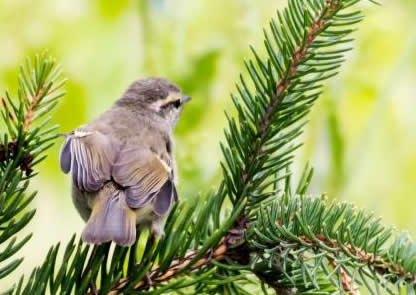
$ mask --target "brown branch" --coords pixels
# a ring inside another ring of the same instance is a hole
[[[340,277],[343,289],[346,292],[350,295],[361,295],[358,285],[355,283],[345,270],[341,267],[340,268]],[[333,261],[330,261],[330,265],[335,269],[337,266],[337,262],[336,264],[335,260],[331,260]]]
[[[225,237],[221,239],[217,247],[189,267],[190,271],[201,268],[209,264],[213,260],[220,261],[224,259],[225,257],[236,258],[232,247],[242,239],[244,231],[248,225],[241,221],[236,228],[230,229]],[[188,266],[194,257],[198,254],[198,250],[191,250],[181,259],[176,259],[172,261],[168,269],[161,273],[159,272],[160,266],[158,265],[154,266],[147,275],[146,279],[141,280],[135,285],[134,290],[138,291],[147,289],[157,283],[161,283],[170,279],[177,275],[179,271]],[[114,286],[108,294],[111,295],[118,295],[129,282],[129,278],[123,278]],[[239,252],[239,255],[243,260],[249,256]],[[94,295],[90,291],[87,295]]]
[[[42,91],[43,87],[40,87],[33,98],[31,103],[26,114],[26,116],[23,125],[23,130],[26,131],[27,131],[34,117],[34,110],[36,106],[39,102],[42,96]]]
[[[349,293],[349,295],[361,295],[360,291],[358,286],[345,271],[342,267],[340,269],[341,281],[343,285],[343,289]]]
[[[183,259],[179,259],[173,260],[170,266],[167,270],[160,274],[159,274],[159,265],[154,266],[149,273],[147,277],[151,279],[145,279],[138,282],[134,288],[135,291],[143,290],[148,288],[152,286],[156,283],[160,283],[168,280],[175,276],[179,271],[189,265],[192,259],[198,254],[198,250],[192,250],[187,253]],[[209,264],[214,259],[218,261],[223,260],[229,249],[228,241],[224,237],[213,252],[200,259],[194,264],[190,268],[190,270],[201,268]],[[129,281],[128,277],[120,280],[116,286],[114,286],[108,294],[111,295],[116,295],[126,286]],[[157,273],[158,275],[154,277]]]
[[[41,85],[37,91],[36,92],[28,108],[23,125],[23,131],[27,131],[34,118],[35,114],[35,109],[41,99],[56,92],[62,85],[66,80],[67,79],[64,79],[54,87],[49,89],[46,93],[44,93],[46,85],[45,84]]]

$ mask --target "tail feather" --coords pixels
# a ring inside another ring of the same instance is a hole
[[[92,213],[82,234],[82,238],[84,242],[94,244],[101,244],[107,242],[112,241],[121,246],[130,246],[136,241],[136,219],[135,212],[127,206],[125,199],[125,195],[123,191],[115,190],[110,198],[107,194],[103,196],[98,195],[93,207]]]

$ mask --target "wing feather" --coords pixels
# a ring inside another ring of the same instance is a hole
[[[73,182],[80,191],[93,192],[100,190],[106,182],[112,180],[125,190],[126,204],[131,208],[142,208],[152,203],[153,211],[158,216],[166,215],[172,203],[178,199],[177,193],[173,180],[173,173],[170,164],[170,157],[167,153],[160,156],[152,150],[140,147],[125,146],[121,149],[114,145],[108,137],[97,131],[87,131],[79,129],[68,135],[61,149],[60,156],[60,163],[62,171],[66,173],[71,171]]]
[[[60,151],[60,165],[61,169],[64,173],[68,173],[71,169],[71,153],[70,149],[71,149],[70,139],[67,137]]]
[[[99,190],[105,182],[111,179],[111,169],[115,158],[116,150],[108,137],[97,131],[86,132],[79,129],[68,135],[64,144],[61,149],[60,158],[61,168],[64,173],[72,172],[72,178],[74,183],[80,191],[93,192]]]
[[[153,204],[153,210],[158,216],[162,216],[166,215],[173,201],[174,197],[174,187],[173,183],[169,180],[164,184],[155,198]]]
[[[163,186],[171,177],[171,171],[168,165],[155,153],[149,149],[142,149],[126,148],[121,151],[116,164],[113,167],[112,174],[115,181],[122,186],[126,187],[126,201],[129,207],[134,208],[140,208],[145,206],[151,202],[156,197]]]

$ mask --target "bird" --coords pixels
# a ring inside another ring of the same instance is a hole
[[[174,203],[178,201],[176,186],[176,165],[173,153],[174,144],[173,132],[181,115],[184,106],[192,97],[183,94],[178,86],[164,78],[156,77],[149,77],[134,81],[110,109],[106,111],[93,120],[63,135],[65,139],[60,151],[60,168],[65,174],[72,173],[72,202],[86,224],[81,236],[84,242],[97,245],[112,241],[118,245],[126,247],[132,245],[136,240],[136,226],[148,227],[153,237],[163,236],[163,220]]]

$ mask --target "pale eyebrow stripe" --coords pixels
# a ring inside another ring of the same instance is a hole
[[[163,104],[165,105],[172,102],[177,101],[179,98],[180,100],[181,94],[179,93],[171,93],[163,100]]]

